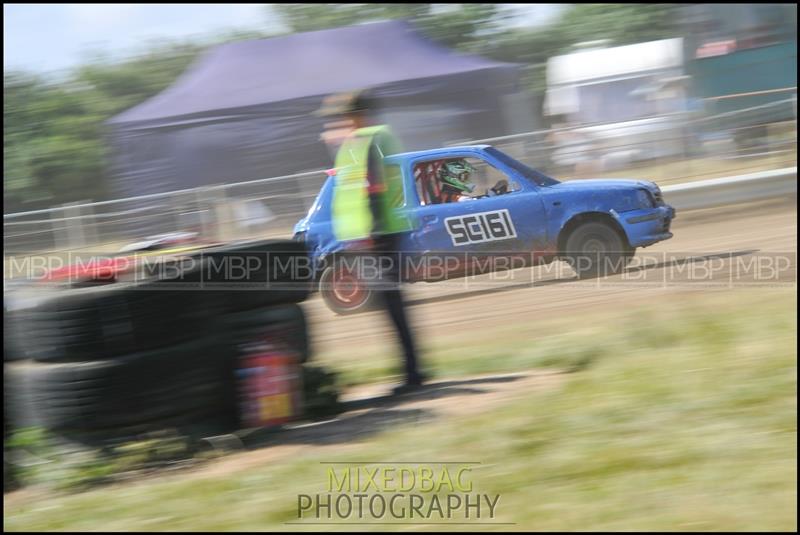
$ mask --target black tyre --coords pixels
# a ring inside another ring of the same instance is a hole
[[[214,308],[205,295],[183,282],[182,278],[201,269],[199,264],[172,273],[139,281],[57,291],[33,291],[20,297],[19,306],[13,311],[11,323],[16,344],[26,357],[41,362],[75,362],[110,358],[175,345],[206,331],[212,320]]]
[[[204,330],[211,321],[211,309],[203,303],[198,293],[193,291],[164,291],[146,286],[125,284],[116,287],[90,288],[60,292],[29,309],[18,311],[14,322],[20,344],[24,344],[27,356],[41,362],[72,362],[111,358],[173,345],[192,338]]]
[[[285,343],[288,348],[296,352],[301,363],[308,361],[311,356],[310,338],[305,313],[299,304],[287,304],[234,313],[226,314],[222,320],[227,333],[231,336],[234,345],[239,342],[261,337],[266,334],[273,336]]]
[[[215,339],[206,338],[159,350],[125,356],[114,359],[79,363],[48,363],[26,362],[9,364],[7,370],[15,412],[14,417],[16,426],[40,425],[52,431],[62,433],[81,433],[104,431],[113,434],[121,430],[139,429],[143,431],[161,429],[164,425],[191,424],[196,418],[231,417],[235,409],[232,394],[233,373],[230,352]]]
[[[326,267],[321,274],[319,282],[319,291],[325,303],[329,309],[340,315],[348,315],[368,311],[376,308],[378,296],[372,288],[358,277],[357,273],[345,261],[337,260],[334,264]]]
[[[627,241],[615,228],[608,224],[600,222],[589,222],[579,226],[572,231],[567,239],[563,256],[573,269],[578,277],[582,279],[610,275],[622,271],[627,265],[635,250],[628,245]]]
[[[627,267],[631,264],[636,254],[636,248],[628,246],[623,254],[624,262],[624,266]]]
[[[3,345],[4,347],[4,362],[9,362],[24,359],[25,357],[24,352],[19,343],[19,328],[14,316],[4,307],[3,323],[4,337]]]
[[[301,302],[306,299],[311,289],[313,277],[307,250],[304,243],[288,240],[268,240],[240,243],[235,245],[212,248],[195,253],[195,257],[202,258],[204,267],[201,272],[192,274],[191,281],[202,283],[202,292],[218,303],[222,310],[230,311],[249,310],[271,305]]]

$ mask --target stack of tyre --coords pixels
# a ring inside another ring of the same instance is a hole
[[[216,293],[220,307],[217,317],[219,326],[225,334],[226,346],[232,351],[234,362],[241,362],[252,342],[267,339],[293,354],[302,365],[303,408],[304,415],[311,418],[325,418],[338,414],[341,410],[335,374],[324,368],[309,364],[311,353],[310,337],[305,314],[298,303],[307,298],[313,283],[314,273],[303,242],[275,244],[244,244],[234,249],[228,248],[206,251],[203,255],[207,262],[203,278],[205,285]],[[247,286],[237,286],[230,276],[220,276],[219,267],[245,262],[257,267],[263,262],[269,263],[269,269],[249,277]]]
[[[230,431],[239,426],[235,371],[242,341],[270,331],[280,334],[304,362],[310,354],[304,314],[298,303],[307,297],[309,285],[303,272],[286,267],[308,265],[304,244],[281,240],[269,240],[203,250],[158,275],[139,277],[134,281],[33,292],[17,302],[8,319],[11,339],[6,357],[6,389],[11,401],[11,419],[14,426],[40,426],[59,436],[89,442],[131,438],[146,432],[170,428],[195,436]],[[246,271],[231,269],[231,266],[248,266]]]

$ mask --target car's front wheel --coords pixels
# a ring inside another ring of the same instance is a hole
[[[635,254],[635,249],[628,244],[626,239],[614,228],[608,224],[600,222],[589,222],[581,225],[572,231],[567,239],[563,257],[573,269],[579,278],[590,278],[609,275],[621,272],[630,262]]]
[[[346,262],[337,261],[332,265],[326,267],[323,271],[319,281],[319,290],[325,304],[333,311],[341,315],[352,314],[369,310],[374,307],[376,299],[375,292],[362,280],[358,276],[355,269],[348,266]]]

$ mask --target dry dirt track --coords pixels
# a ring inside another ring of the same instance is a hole
[[[599,280],[576,282],[571,271],[561,261],[545,267],[519,269],[494,279],[490,275],[431,284],[420,283],[407,286],[407,297],[411,302],[410,315],[421,337],[433,337],[444,330],[449,334],[489,329],[495,324],[532,321],[545,315],[566,313],[578,309],[625,306],[671,293],[730,287],[729,265],[737,263],[741,266],[766,255],[790,253],[791,267],[782,271],[779,280],[786,288],[796,285],[797,217],[796,198],[679,213],[672,226],[674,238],[637,252],[640,264],[634,264],[627,274]],[[318,296],[304,303],[312,329],[315,347],[321,354],[332,348],[356,347],[383,339],[392,333],[390,326],[380,311],[352,316],[337,316],[326,308]]]
[[[513,397],[532,390],[558,388],[565,376],[561,373],[543,370],[529,370],[524,372],[486,376],[435,380],[423,392],[402,398],[386,397],[392,385],[387,383],[371,384],[349,389],[343,397],[349,402],[348,412],[333,420],[296,426],[271,439],[268,447],[225,457],[195,472],[199,476],[221,476],[310,451],[319,458],[356,449],[375,432],[399,422],[418,423],[428,418],[438,418],[487,411]],[[409,298],[416,302],[409,310],[421,339],[469,332],[479,337],[492,335],[487,330],[493,321],[500,324],[533,321],[544,315],[587,308],[602,311],[604,307],[625,307],[635,300],[653,299],[664,292],[689,292],[698,290],[679,285],[665,289],[661,286],[597,287],[596,283],[547,282],[553,275],[544,275],[544,285],[530,287],[530,268],[515,271],[515,281],[472,287],[415,284],[409,288]],[[796,251],[797,220],[796,200],[682,214],[675,222],[673,241],[651,248],[658,253],[674,253],[680,257],[709,255],[715,253],[742,253],[743,258],[755,251],[777,253]],[[328,310],[317,296],[304,304],[310,319],[317,359],[324,359],[329,351],[355,349],[373,345],[378,351],[393,351],[392,332],[386,319],[378,312],[346,317],[337,316]],[[797,287],[793,267],[784,277],[784,288]],[[662,277],[668,266],[647,271]]]

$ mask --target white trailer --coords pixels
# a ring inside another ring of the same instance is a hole
[[[565,135],[557,136],[554,158],[556,163],[568,165],[589,159],[602,164],[605,169],[631,162],[676,155],[683,151],[682,128],[688,108],[686,95],[682,38],[676,38],[609,48],[598,42],[584,44],[587,49],[550,58],[547,65],[547,89],[544,113],[560,118],[557,126],[570,127]]]

